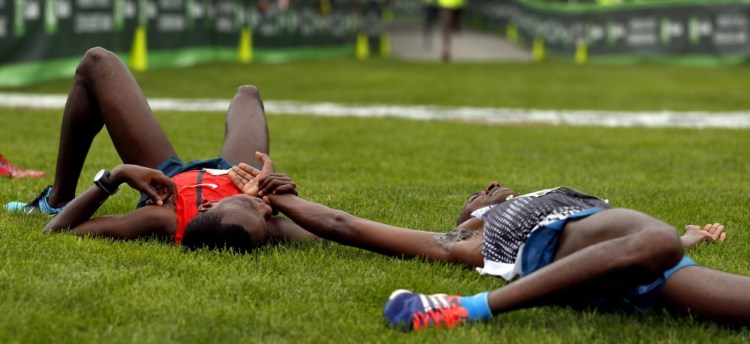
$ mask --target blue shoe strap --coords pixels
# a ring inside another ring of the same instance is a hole
[[[39,203],[39,208],[41,212],[49,214],[56,214],[62,211],[64,207],[64,206],[57,208],[50,206],[48,202],[49,197],[51,193],[52,188],[49,188],[47,194],[43,197],[41,199]]]
[[[465,308],[469,315],[469,321],[482,320],[489,319],[493,317],[488,304],[488,298],[489,292],[482,292],[484,293],[477,294],[473,296],[461,297],[460,302],[461,306]]]

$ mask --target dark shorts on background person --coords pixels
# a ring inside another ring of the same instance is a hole
[[[235,165],[222,158],[217,158],[205,160],[196,160],[185,163],[178,157],[174,156],[166,159],[155,168],[161,171],[168,177],[173,177],[181,173],[189,171],[198,170],[206,168],[211,169],[219,169],[224,170],[229,169]],[[141,198],[138,203],[136,208],[143,207],[148,198],[145,194],[141,193]]]
[[[563,305],[578,308],[595,307],[602,310],[608,311],[645,312],[652,308],[657,301],[658,293],[665,281],[681,268],[689,266],[697,266],[698,264],[686,255],[673,267],[665,271],[661,276],[651,283],[640,285],[618,295],[595,297],[584,300],[571,300]],[[521,276],[525,276],[550,264],[553,260],[559,241],[559,237],[568,221],[584,218],[604,210],[603,208],[591,208],[571,215],[566,218],[539,228],[531,233],[523,248],[522,257],[522,269]]]

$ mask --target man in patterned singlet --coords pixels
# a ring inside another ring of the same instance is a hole
[[[229,172],[238,188],[247,189],[255,183],[265,201],[307,230],[325,239],[385,254],[406,258],[418,257],[467,265],[485,273],[503,277],[513,282],[493,291],[470,296],[426,295],[403,290],[394,291],[386,305],[383,315],[395,326],[409,331],[431,326],[448,326],[485,319],[518,309],[547,305],[560,305],[642,313],[655,305],[679,312],[689,312],[697,318],[750,325],[750,278],[700,266],[683,254],[686,248],[703,241],[723,241],[726,237],[723,226],[717,223],[702,227],[687,225],[681,238],[674,227],[638,211],[612,207],[605,201],[569,188],[561,187],[521,195],[495,182],[469,197],[461,211],[456,229],[448,234],[414,230],[370,221],[302,199],[290,192],[288,176],[279,173],[267,174],[242,163]],[[720,284],[721,288],[706,287]]]
[[[241,193],[228,178],[228,169],[241,161],[261,166],[255,152],[269,152],[268,130],[262,102],[258,90],[252,86],[240,86],[227,111],[224,142],[218,158],[185,163],[179,157],[154,115],[134,77],[115,54],[101,48],[91,48],[83,57],[76,71],[75,79],[64,110],[54,183],[43,190],[36,199],[28,203],[12,202],[6,205],[7,210],[27,212],[37,211],[54,216],[44,232],[53,232],[71,229],[78,235],[102,236],[118,239],[133,239],[143,237],[154,237],[190,247],[232,248],[239,251],[249,251],[272,238],[282,241],[310,240],[316,238],[290,221],[272,214],[271,208],[256,197]],[[105,126],[123,163],[110,170],[101,170],[95,178],[94,185],[76,198],[75,191],[88,151],[94,138]],[[90,218],[96,211],[124,182],[144,195],[134,211],[126,214]],[[273,171],[270,164],[265,170]]]

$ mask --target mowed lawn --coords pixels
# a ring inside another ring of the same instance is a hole
[[[381,342],[551,343],[570,342],[750,342],[750,331],[655,311],[645,315],[626,315],[545,307],[504,314],[484,323],[452,329],[405,334],[387,327],[381,310],[390,292],[401,287],[426,292],[471,294],[503,286],[503,281],[457,266],[387,257],[327,242],[293,245],[268,245],[247,256],[221,252],[186,252],[179,247],[155,241],[118,242],[61,234],[44,236],[40,231],[49,219],[44,216],[0,213],[0,342],[61,342],[182,342],[360,343]],[[730,236],[725,244],[701,245],[687,253],[701,264],[750,276],[750,131],[746,129],[605,128],[519,124],[515,125],[357,118],[326,118],[269,114],[271,153],[278,170],[289,174],[297,183],[302,197],[367,218],[400,226],[448,232],[464,199],[494,179],[523,193],[564,184],[608,199],[612,205],[641,210],[677,226],[723,222]],[[241,66],[230,64],[200,66],[181,70],[156,70],[137,76],[147,97],[230,98],[239,84],[257,84],[266,99],[354,103],[458,105],[556,109],[742,111],[750,109],[750,71],[747,67],[703,68],[656,66],[577,66],[565,64],[419,64],[380,60],[365,62],[342,60]],[[61,112],[0,108],[0,152],[18,166],[48,171],[48,176],[40,180],[0,179],[0,202],[31,199],[53,180]],[[215,157],[223,140],[224,114],[165,112],[156,114],[184,160]],[[78,187],[86,189],[97,170],[120,163],[105,132],[93,144]],[[124,213],[133,208],[138,196],[128,188],[106,202],[97,215]],[[9,92],[65,93],[72,81],[63,80]]]

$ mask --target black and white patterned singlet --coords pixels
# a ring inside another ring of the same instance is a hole
[[[542,226],[564,219],[573,214],[591,208],[598,207],[606,209],[611,207],[604,201],[596,197],[582,193],[574,189],[563,187],[559,187],[516,197],[499,204],[494,205],[474,213],[484,221],[483,243],[482,252],[485,263],[484,273],[507,277],[491,271],[491,266],[504,265],[511,266],[517,263],[519,250],[533,231]]]

